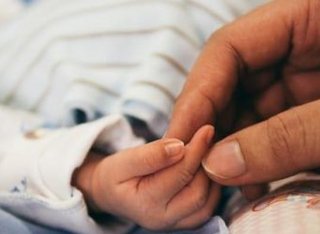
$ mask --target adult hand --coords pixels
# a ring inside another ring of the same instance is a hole
[[[211,122],[215,119],[217,130],[224,134],[233,132],[213,148],[203,162],[204,167],[211,178],[223,184],[233,185],[254,184],[270,181],[288,176],[301,171],[320,167],[320,101],[316,101],[320,96],[320,0],[278,0],[270,3],[243,17],[213,34],[204,49],[193,69],[181,95],[178,99],[167,135],[189,141],[193,133],[203,125]],[[235,131],[249,125],[249,127],[235,133]]]

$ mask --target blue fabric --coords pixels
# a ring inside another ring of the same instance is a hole
[[[26,5],[29,5],[35,2],[34,0],[22,0],[20,1]]]
[[[0,233],[3,234],[10,234],[14,233],[25,234],[32,234],[30,231],[22,221],[14,216],[8,213],[1,210],[0,211]]]
[[[0,209],[0,233],[3,234],[67,234],[67,232],[56,230],[38,225],[28,222],[16,217],[13,215],[7,212]]]
[[[41,0],[14,0],[19,2],[23,4],[22,5],[26,6],[27,7],[28,7],[40,1]]]
[[[205,225],[204,225],[198,229],[194,230],[185,231],[169,232],[160,232],[162,233],[157,232],[153,232],[142,229],[138,229],[132,232],[131,234],[229,234],[229,231],[223,220],[218,216],[211,218]]]
[[[7,212],[0,209],[0,234],[11,234],[15,233],[24,234],[68,234],[68,232],[56,230],[31,223],[18,218],[11,214]],[[224,222],[219,216],[214,217],[199,229],[187,231],[167,232],[160,232],[162,233],[157,232],[157,234],[230,234]],[[129,234],[152,234],[155,232],[148,231],[144,229],[139,228]]]

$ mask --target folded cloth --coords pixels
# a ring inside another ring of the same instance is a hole
[[[68,232],[51,229],[47,227],[41,226],[21,219],[5,211],[0,209],[0,233],[3,234],[15,234],[13,233],[22,234],[71,234]]]
[[[115,115],[109,116],[93,122],[70,128],[50,129],[36,129],[32,130],[32,126],[37,126],[37,123],[41,123],[41,119],[28,113],[12,110],[0,106],[0,117],[1,121],[0,132],[0,137],[2,144],[0,144],[0,178],[6,178],[0,180],[0,208],[20,218],[24,219],[50,227],[75,233],[102,233],[106,234],[117,233],[125,233],[133,227],[132,223],[120,220],[124,222],[113,222],[113,225],[107,226],[96,223],[88,214],[87,207],[80,191],[72,186],[70,182],[74,170],[82,164],[91,148],[96,148],[113,152],[119,151],[127,148],[141,145],[145,142],[133,134],[129,124],[123,117]]]
[[[32,232],[24,225],[23,221],[22,221],[14,216],[0,209],[0,233],[5,234],[15,233],[26,234],[32,234]]]
[[[75,1],[47,0],[35,4],[18,17],[0,29],[0,48],[6,48],[0,52],[0,102],[13,107],[35,111],[56,124],[64,126],[79,123],[73,119],[74,113],[81,113],[81,121],[87,122],[109,114],[120,114],[130,116],[145,122],[147,127],[159,138],[163,135],[167,126],[175,100],[182,88],[193,64],[210,34],[242,13],[242,9],[235,8],[233,2],[242,2],[235,4],[250,7],[249,0],[187,0],[155,0],[151,1],[141,0],[79,0]],[[253,0],[259,2],[265,0]]]

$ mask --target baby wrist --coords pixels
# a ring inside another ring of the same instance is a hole
[[[82,166],[77,169],[74,173],[72,179],[72,185],[81,191],[88,206],[90,211],[93,212],[100,212],[100,210],[96,204],[95,203],[93,181],[94,183],[95,170],[96,170],[99,163],[100,161],[101,163],[102,158],[95,154],[91,152],[90,152]]]

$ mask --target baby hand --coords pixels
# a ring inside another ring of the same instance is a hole
[[[162,139],[149,144],[123,151],[107,157],[102,160],[92,160],[91,166],[87,162],[88,167],[83,169],[90,171],[90,173],[86,173],[86,178],[79,173],[78,179],[87,180],[87,185],[81,188],[95,207],[102,211],[121,217],[127,218],[148,229],[154,230],[179,229],[193,228],[203,223],[211,216],[219,198],[219,189],[217,185],[213,185],[205,175],[201,168],[201,161],[208,149],[213,133],[213,128],[210,126],[205,126],[196,133],[190,143],[186,146],[180,141],[176,139]]]

